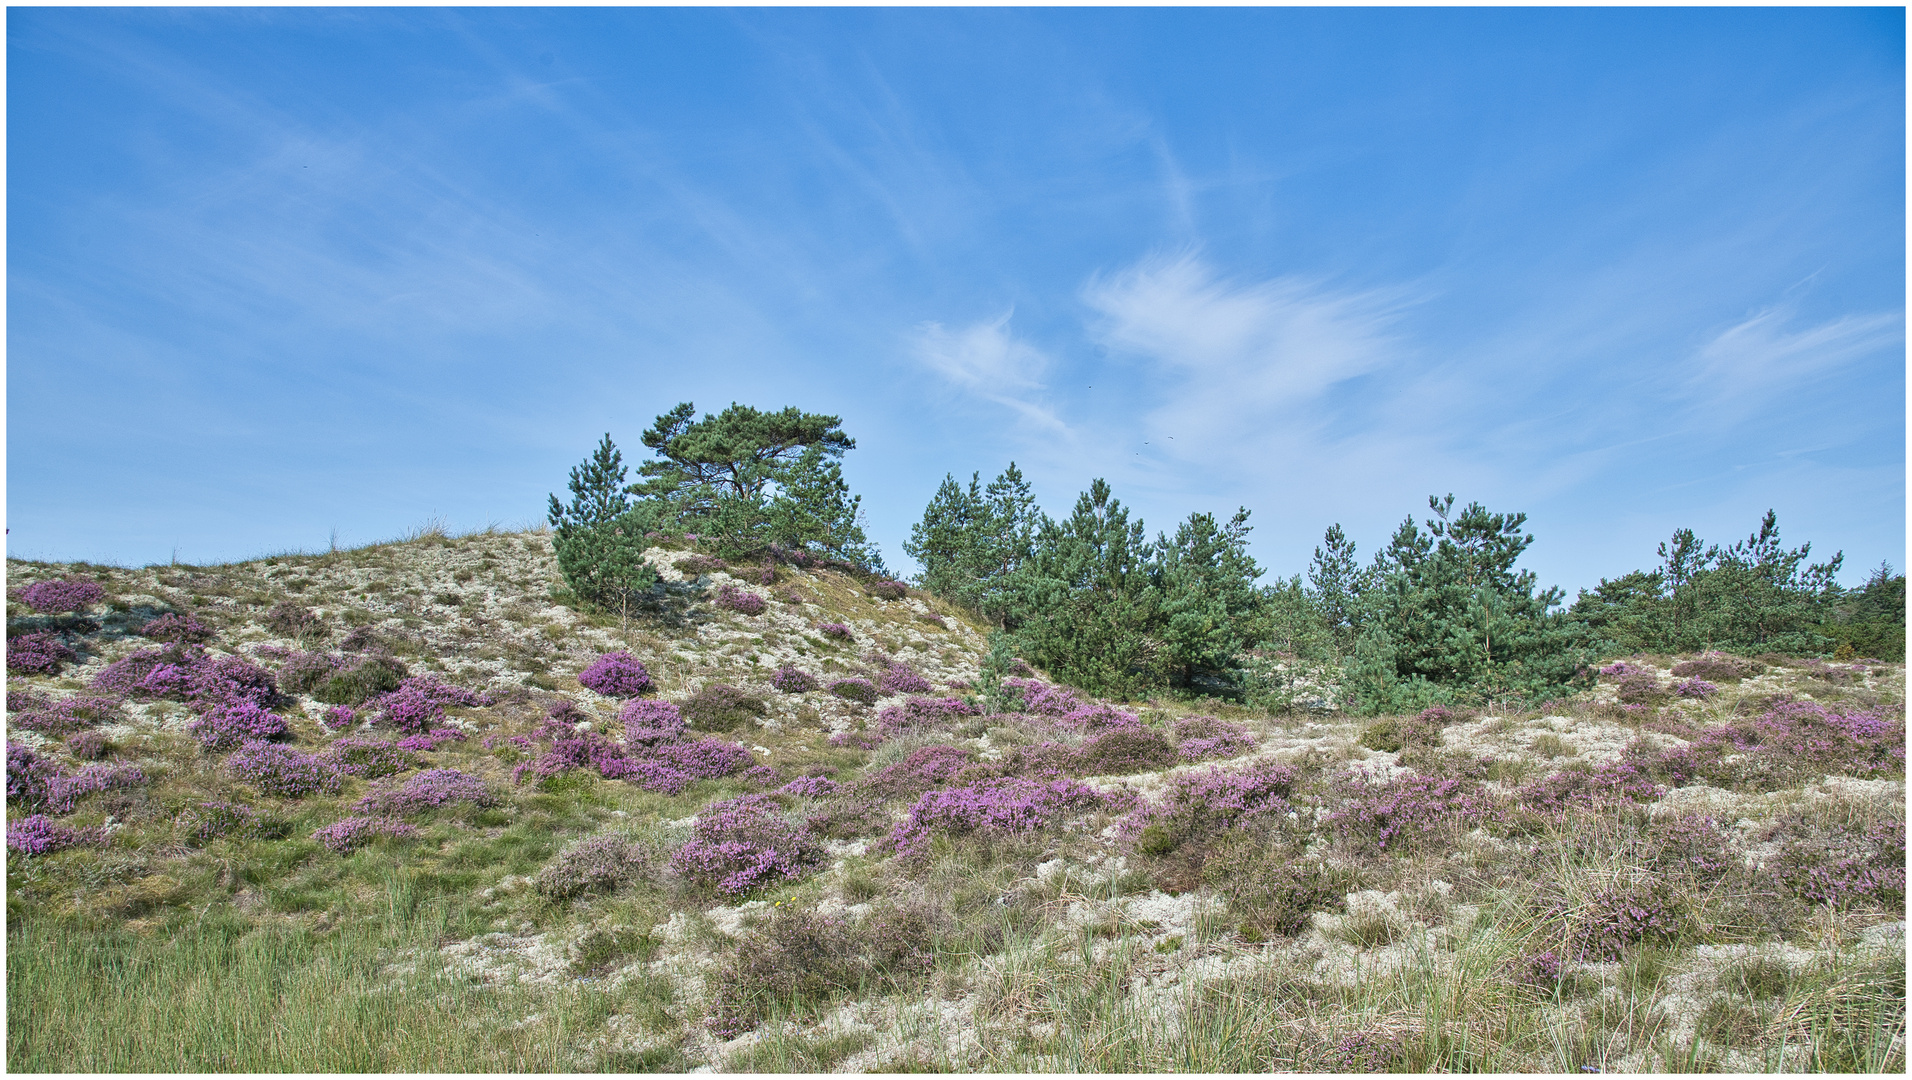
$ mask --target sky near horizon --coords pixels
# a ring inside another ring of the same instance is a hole
[[[1302,572],[1328,524],[1340,522],[1367,558],[1434,493],[1525,514],[1536,540],[1521,563],[1568,592],[1657,562],[1654,546],[1682,526],[1720,543],[1744,538],[1771,507],[1787,544],[1843,553],[1849,586],[1883,560],[1905,567],[1905,33],[1903,9],[127,9],[7,9],[7,516],[9,556],[131,564],[218,561],[390,539],[435,518],[454,530],[541,523],[547,498],[608,431],[635,470],[643,430],[678,401],[835,413],[857,443],[843,467],[891,570],[915,571],[900,545],[946,473],[989,480],[1014,459],[1056,517],[1098,476],[1158,534],[1197,512],[1252,511],[1252,550],[1270,578]]]

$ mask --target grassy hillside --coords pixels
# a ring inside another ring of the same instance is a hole
[[[664,580],[641,610],[605,617],[567,607],[547,534],[424,535],[399,543],[219,566],[128,569],[9,561],[8,1068],[29,1071],[329,1071],[1470,1070],[1904,1070],[1904,666],[1640,655],[1608,668],[1594,691],[1529,712],[1349,719],[1331,711],[1270,714],[1165,699],[1115,707],[1029,675],[980,695],[983,628],[938,599],[825,570],[724,563],[684,542],[646,553]],[[94,582],[102,594],[76,611],[34,611],[21,588],[49,581]]]

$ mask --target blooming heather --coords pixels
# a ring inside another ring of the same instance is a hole
[[[101,842],[104,834],[95,829],[78,829],[60,824],[43,814],[35,814],[9,822],[5,840],[8,848],[24,855],[44,855],[77,845]]]
[[[434,728],[427,732],[406,735],[397,740],[396,744],[401,750],[430,752],[437,750],[441,746],[449,743],[466,741],[467,737],[463,732],[453,728]]]
[[[946,729],[959,718],[978,716],[980,710],[961,698],[941,698],[913,697],[902,703],[885,706],[877,713],[878,735],[884,739],[894,738],[907,732]]]
[[[784,820],[777,800],[767,795],[747,795],[711,804],[700,813],[691,840],[672,854],[672,866],[685,876],[728,895],[737,895],[774,880],[793,880],[821,866],[824,851],[805,826]]]
[[[79,611],[101,600],[104,596],[104,590],[96,583],[82,580],[66,579],[38,582],[24,587],[16,594],[17,598],[36,611],[50,613]]]
[[[791,665],[786,665],[776,670],[771,679],[771,683],[774,688],[785,693],[801,693],[816,689],[819,681],[813,676]]]
[[[421,676],[404,679],[397,689],[373,699],[373,703],[383,710],[383,721],[403,733],[412,734],[424,732],[444,716],[443,709],[447,706],[480,706],[488,703],[488,699],[476,692],[443,684],[428,677]]]
[[[1239,756],[1255,748],[1257,742],[1244,726],[1209,716],[1193,716],[1177,720],[1174,725],[1174,733],[1178,744],[1177,753],[1181,760],[1190,762]]]
[[[1046,783],[1007,777],[969,786],[927,792],[912,806],[907,820],[896,826],[886,841],[901,857],[925,854],[932,832],[1017,834],[1045,828],[1069,814],[1107,808],[1111,802],[1095,789],[1071,780],[1057,780]]]
[[[263,793],[293,799],[316,791],[334,795],[340,790],[341,771],[333,762],[322,757],[306,754],[289,747],[260,740],[251,740],[227,759],[227,766],[236,778],[252,783]]]
[[[835,792],[839,786],[834,780],[820,776],[805,776],[789,782],[778,789],[780,793],[807,798],[820,798]]]
[[[817,623],[815,629],[820,633],[828,637],[838,638],[844,640],[852,640],[854,636],[850,627],[842,623]]]
[[[1709,698],[1717,694],[1719,690],[1715,684],[1693,677],[1677,684],[1674,689],[1676,694],[1681,697],[1702,699]]]
[[[640,699],[629,702],[619,714],[619,721],[623,724],[627,743],[647,745],[675,741],[683,735],[686,726],[680,710],[675,703],[659,699]]]
[[[455,769],[442,768],[426,770],[406,778],[402,783],[383,785],[361,799],[353,809],[359,813],[388,817],[408,815],[454,803],[466,803],[481,807],[498,805],[501,800],[482,779]]]
[[[46,675],[56,674],[62,663],[74,659],[75,655],[57,632],[41,631],[11,636],[6,640],[6,656],[7,670],[15,674]]]
[[[605,696],[621,698],[635,697],[652,688],[652,681],[642,663],[627,652],[620,651],[602,655],[577,677],[580,684]]]
[[[168,612],[148,621],[139,630],[140,635],[156,641],[184,644],[205,642],[213,638],[213,633],[189,613],[172,613]]]
[[[266,740],[285,734],[288,729],[284,718],[250,701],[240,701],[212,706],[189,724],[187,730],[209,751],[219,752],[232,749],[250,740]]]
[[[890,798],[913,797],[929,789],[942,786],[952,779],[974,760],[969,752],[959,747],[947,745],[933,745],[916,749],[905,759],[869,774],[861,781],[860,786]]]
[[[932,690],[931,684],[919,674],[906,665],[898,663],[889,666],[880,677],[879,686],[884,695],[909,694],[926,694]]]
[[[759,615],[765,610],[766,602],[761,596],[733,585],[724,584],[715,591],[714,602],[719,606],[746,615]]]
[[[327,748],[326,755],[339,772],[345,775],[373,779],[392,775],[417,766],[417,760],[400,744],[381,739],[358,736],[346,736],[336,740]]]
[[[311,836],[329,849],[342,855],[379,837],[400,838],[415,836],[418,832],[415,828],[400,821],[360,816],[346,818],[314,831]]]

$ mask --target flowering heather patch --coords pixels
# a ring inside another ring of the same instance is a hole
[[[910,810],[907,820],[893,829],[886,843],[902,858],[925,854],[932,832],[1014,834],[1044,829],[1069,814],[1105,809],[1111,801],[1093,788],[1067,779],[1044,783],[1016,778],[1001,778],[969,786],[926,792]]]
[[[1652,674],[1651,670],[1625,661],[1617,661],[1599,669],[1599,674],[1616,679],[1620,679],[1635,674]]]
[[[828,637],[838,638],[844,640],[853,640],[854,635],[851,629],[847,624],[839,623],[817,623],[815,629],[820,633]]]
[[[980,714],[977,708],[961,698],[938,698],[916,697],[901,703],[886,706],[877,713],[877,732],[880,739],[894,738],[907,732],[946,729],[960,717],[973,717]]]
[[[218,752],[232,749],[252,740],[266,740],[285,734],[288,729],[284,718],[249,701],[242,700],[228,704],[214,705],[191,722],[186,729],[209,751]]]
[[[6,642],[6,656],[7,670],[15,674],[48,675],[57,673],[62,663],[76,659],[73,650],[66,645],[61,635],[51,630],[9,636]]]
[[[78,845],[104,842],[104,832],[96,829],[78,829],[60,824],[43,814],[34,814],[8,823],[6,840],[7,848],[25,855],[43,855]]]
[[[1650,836],[1655,852],[1655,865],[1663,869],[1685,871],[1706,880],[1713,880],[1730,869],[1740,861],[1732,852],[1730,841],[1714,818],[1704,815],[1691,814],[1668,820],[1656,820],[1651,827]]]
[[[96,583],[84,580],[62,579],[34,583],[23,588],[15,594],[18,599],[36,611],[44,613],[55,613],[80,611],[104,598],[104,590]]]
[[[265,622],[267,628],[277,634],[293,638],[324,637],[326,630],[321,619],[309,609],[293,601],[287,600],[276,604],[268,613]]]
[[[417,761],[402,744],[385,740],[358,736],[347,736],[334,741],[327,749],[327,756],[341,774],[371,779],[392,775],[417,766]]]
[[[959,747],[947,745],[934,745],[919,748],[902,760],[865,776],[858,786],[891,798],[913,797],[932,788],[941,786],[952,779],[974,760],[969,752]]]
[[[345,818],[315,831],[310,836],[335,853],[343,855],[378,838],[404,838],[418,835],[415,828],[400,821],[359,816]]]
[[[1567,965],[1558,952],[1552,949],[1516,958],[1507,965],[1507,970],[1518,982],[1548,988],[1556,987],[1567,972]]]
[[[782,772],[771,765],[752,765],[741,773],[741,779],[753,786],[760,787],[770,787],[782,783]]]
[[[260,740],[250,740],[227,760],[227,766],[237,779],[250,782],[266,794],[296,799],[312,792],[339,793],[341,770],[332,762],[322,757],[306,754],[289,747]]]
[[[780,793],[804,798],[821,798],[838,790],[839,786],[834,780],[820,776],[805,776],[789,782],[778,789]]]
[[[1483,820],[1493,808],[1493,801],[1467,781],[1420,775],[1406,775],[1381,785],[1361,786],[1347,803],[1325,820],[1341,834],[1384,850],[1396,848],[1456,825],[1471,826]]]
[[[17,744],[8,744],[8,799],[31,809],[63,814],[71,812],[81,798],[96,792],[138,786],[148,780],[138,767],[90,764],[69,775],[59,764]]]
[[[1704,699],[1712,697],[1719,692],[1719,688],[1714,684],[1695,677],[1686,680],[1675,685],[1674,690],[1679,697]]]
[[[1588,901],[1570,914],[1572,947],[1579,956],[1600,960],[1620,958],[1627,949],[1643,942],[1672,940],[1678,937],[1685,921],[1678,899],[1662,881],[1619,884],[1595,891]]]
[[[612,892],[648,869],[648,856],[640,845],[616,836],[598,836],[582,840],[568,847],[538,873],[534,883],[535,890],[549,901],[560,902],[586,893]]]
[[[917,620],[934,626],[940,629],[948,629],[948,623],[944,617],[935,613],[923,613],[916,616]]]
[[[711,804],[700,813],[691,840],[676,851],[671,860],[674,868],[692,880],[734,896],[773,880],[793,880],[821,866],[824,854],[806,825],[790,823],[782,817],[780,804],[770,795],[748,795]]]
[[[628,652],[620,651],[602,655],[577,677],[580,684],[605,696],[619,698],[635,697],[652,688],[652,681],[642,663]]]
[[[699,576],[727,569],[727,564],[721,559],[709,555],[694,554],[675,560],[672,564],[673,568],[686,575]]]
[[[342,658],[315,652],[294,652],[287,657],[278,669],[278,679],[289,691],[309,695],[324,685],[342,665]]]
[[[381,785],[354,805],[355,812],[388,817],[409,815],[453,803],[466,803],[481,807],[498,805],[502,801],[481,778],[455,769],[442,768],[426,770],[406,778],[402,783]]]
[[[1649,802],[1662,797],[1666,792],[1638,762],[1637,757],[1624,757],[1620,760],[1590,770],[1566,769],[1531,782],[1519,790],[1517,797],[1521,802],[1540,811],[1590,810],[1626,801]]]
[[[855,677],[833,680],[828,687],[829,692],[839,697],[867,705],[875,703],[879,695],[877,687],[866,679]]]
[[[688,742],[662,745],[653,750],[654,760],[697,778],[718,779],[738,772],[749,766],[753,760],[750,751],[741,745],[713,738],[706,738]]]
[[[1619,701],[1632,704],[1648,704],[1662,700],[1667,696],[1667,691],[1657,677],[1650,672],[1641,671],[1629,673],[1620,679],[1617,688]]]
[[[344,730],[352,726],[356,720],[356,713],[352,707],[343,705],[328,707],[324,712],[322,722],[328,729],[336,731]]]
[[[1764,666],[1756,662],[1715,652],[1708,652],[1697,658],[1675,664],[1670,671],[1675,678],[1694,678],[1722,682],[1737,681],[1764,671]]]
[[[1139,727],[1106,731],[1085,741],[1071,753],[1068,767],[1070,771],[1087,775],[1119,775],[1158,769],[1174,763],[1177,759],[1176,749],[1160,733]]]
[[[925,694],[931,692],[932,688],[931,684],[919,674],[905,664],[897,663],[891,665],[884,671],[879,680],[879,686],[883,695],[910,694]]]
[[[1807,834],[1786,841],[1774,868],[1779,880],[1794,894],[1810,902],[1846,909],[1867,901],[1889,911],[1904,911],[1906,874],[1905,852],[1906,824],[1901,818],[1877,822],[1864,829],[1837,829],[1829,836]]]
[[[488,699],[476,692],[443,684],[426,676],[406,678],[398,688],[373,700],[383,711],[383,721],[402,732],[412,734],[424,732],[444,716],[443,709],[447,706],[475,707],[488,704]]]
[[[180,814],[176,821],[191,839],[201,843],[218,838],[265,839],[275,838],[283,833],[283,826],[267,819],[251,807],[225,802],[202,802]]]
[[[731,584],[724,584],[717,589],[714,596],[714,602],[720,607],[746,615],[761,615],[766,607],[766,601],[759,595]]]
[[[1139,731],[1144,727],[1136,714],[1103,702],[1093,702],[1077,708],[1058,718],[1059,723],[1064,726],[1087,732]]]
[[[881,745],[884,740],[878,733],[869,731],[851,730],[830,735],[828,740],[831,746],[861,750],[872,750]]]
[[[402,750],[428,752],[437,750],[440,746],[453,742],[466,741],[467,737],[463,732],[452,728],[436,728],[427,732],[405,736],[399,739],[396,745]]]
[[[195,670],[175,664],[162,663],[156,666],[137,682],[133,689],[136,696],[176,700],[185,700],[191,696],[196,685]]]
[[[1143,807],[1124,824],[1122,833],[1133,836],[1149,824],[1165,820],[1183,832],[1209,832],[1229,828],[1251,819],[1290,810],[1288,799],[1300,774],[1292,767],[1270,762],[1237,769],[1214,767],[1177,776],[1166,799],[1158,805]]]
[[[174,613],[170,612],[158,616],[144,624],[139,631],[140,635],[152,640],[177,644],[202,643],[211,639],[214,634],[190,613]]]
[[[538,737],[551,740],[551,746],[542,756],[514,767],[513,783],[521,783],[526,775],[542,780],[579,767],[592,767],[607,779],[625,776],[625,767],[631,763],[623,747],[594,732],[570,732],[559,726],[553,731],[554,724],[549,719]]]
[[[1052,717],[1064,717],[1084,707],[1084,702],[1072,691],[1064,687],[1052,685],[1032,678],[1003,678],[1000,684],[1005,692],[1021,702],[1021,711]]]
[[[15,716],[12,722],[18,728],[35,731],[51,736],[69,734],[105,720],[116,718],[120,704],[118,699],[107,696],[78,695],[50,701],[36,695],[31,700],[32,704]]]
[[[619,715],[619,721],[623,724],[626,743],[647,745],[675,741],[683,735],[686,725],[677,704],[657,699],[639,699],[627,704]]]
[[[1183,761],[1192,762],[1218,758],[1235,757],[1253,750],[1258,744],[1245,726],[1207,716],[1193,716],[1179,719],[1174,723],[1174,734],[1178,744],[1177,755]]]
[[[1331,1071],[1358,1073],[1379,1073],[1393,1071],[1404,1050],[1404,1040],[1400,1034],[1393,1032],[1360,1030],[1343,1035],[1328,1053],[1327,1063]]]
[[[105,757],[110,745],[106,737],[95,731],[83,731],[68,737],[65,743],[68,752],[78,759],[91,761]]]
[[[43,805],[52,781],[64,774],[58,763],[42,756],[23,744],[8,742],[7,747],[7,801],[17,801],[29,807]]]
[[[1812,701],[1783,700],[1772,703],[1762,715],[1707,729],[1687,745],[1652,754],[1638,755],[1639,764],[1656,778],[1680,786],[1699,781],[1730,787],[1744,784],[1770,791],[1815,775],[1840,774],[1863,778],[1904,776],[1905,730],[1902,711],[1894,715],[1883,709],[1844,711]]]
[[[883,600],[899,600],[905,598],[908,593],[908,587],[904,582],[893,580],[880,580],[873,583],[869,588],[870,595]]]
[[[783,665],[771,677],[771,685],[781,692],[794,694],[801,693],[816,689],[819,684],[814,676],[791,665]]]
[[[763,715],[768,709],[762,699],[739,688],[721,683],[707,685],[685,700],[680,709],[686,724],[704,731],[729,731],[748,724],[752,715]]]
[[[92,679],[91,688],[109,693],[125,695],[133,693],[138,683],[156,667],[162,664],[192,667],[203,661],[204,650],[197,646],[173,644],[163,648],[138,651],[110,664]]]

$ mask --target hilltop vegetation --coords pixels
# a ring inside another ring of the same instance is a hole
[[[635,485],[608,437],[577,471],[548,531],[450,536],[438,528],[369,548],[199,567],[8,563],[8,1067],[28,1071],[1320,1070],[1904,1070],[1904,666],[1884,659],[1831,659],[1831,628],[1890,624],[1892,575],[1847,595],[1768,537],[1583,597],[1572,612],[1514,564],[1531,541],[1516,516],[1440,500],[1366,568],[1335,528],[1306,576],[1264,586],[1244,547],[1248,519],[1197,516],[1152,543],[1100,481],[1062,522],[1040,515],[1013,465],[994,485],[945,483],[911,544],[927,571],[917,587],[891,578],[865,546],[833,455],[852,446],[833,418],[733,408],[699,422],[687,405],[660,418]],[[1710,651],[1659,647],[1708,617],[1739,634]],[[1793,621],[1725,619],[1714,596],[1754,609],[1805,605]]]

